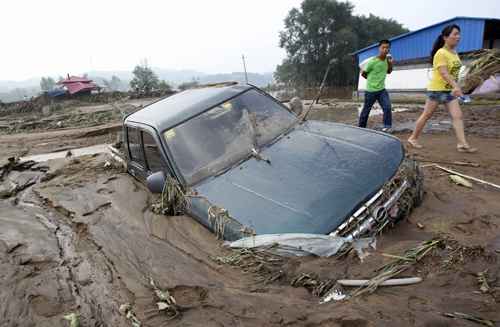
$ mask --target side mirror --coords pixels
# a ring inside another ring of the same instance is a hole
[[[147,188],[153,193],[162,193],[166,181],[166,177],[164,173],[165,172],[159,171],[148,176],[146,182]]]

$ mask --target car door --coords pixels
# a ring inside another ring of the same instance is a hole
[[[148,170],[145,159],[143,150],[141,130],[139,127],[133,126],[126,126],[126,139],[129,159],[128,170],[131,175],[143,181],[145,181],[148,175]]]

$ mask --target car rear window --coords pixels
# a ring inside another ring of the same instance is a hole
[[[151,134],[143,131],[142,133],[144,148],[145,158],[150,171],[154,173],[155,172],[163,170],[164,167],[160,152],[157,143]]]

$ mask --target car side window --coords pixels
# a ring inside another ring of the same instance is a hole
[[[141,145],[139,137],[139,133],[138,129],[129,127],[127,127],[127,134],[129,151],[131,159],[131,160],[141,164],[143,163],[141,147]]]
[[[144,147],[145,159],[150,171],[154,173],[155,172],[163,170],[165,165],[164,165],[157,143],[151,134],[147,132],[143,131],[142,134],[142,138]]]

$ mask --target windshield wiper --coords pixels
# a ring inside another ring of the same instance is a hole
[[[244,116],[248,119],[252,136],[252,141],[253,145],[250,155],[260,161],[261,160],[267,162],[270,166],[272,162],[268,159],[263,157],[257,149],[258,149],[257,133],[257,126],[256,117],[254,113],[249,113],[245,108],[244,111]]]

